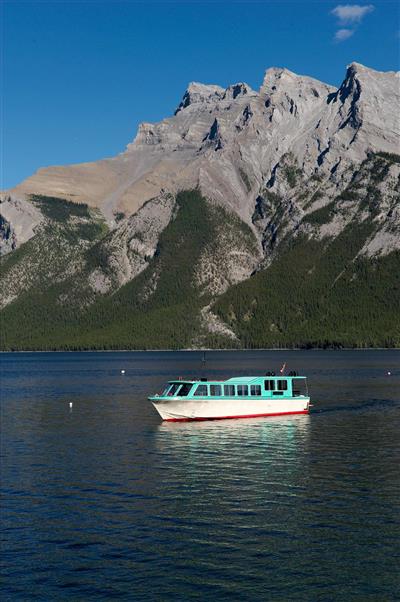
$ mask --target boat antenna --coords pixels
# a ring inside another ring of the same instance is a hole
[[[286,367],[286,363],[285,361],[280,369],[280,374],[284,375],[284,374]]]
[[[203,350],[201,362],[201,375],[204,376],[204,372],[206,364],[206,354],[205,350]]]

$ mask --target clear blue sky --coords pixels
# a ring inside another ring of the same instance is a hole
[[[134,137],[139,121],[156,121],[171,115],[190,81],[227,85],[244,80],[257,90],[261,82],[265,69],[271,66],[284,66],[298,73],[310,75],[337,86],[343,79],[346,64],[355,60],[378,70],[397,70],[399,66],[399,3],[390,1],[362,2],[247,1],[237,2],[198,1],[130,2],[56,2],[20,2],[15,0],[3,2],[4,66],[3,161],[2,188],[13,186],[42,166],[82,162],[116,155]],[[363,7],[347,12],[332,12],[339,4]]]

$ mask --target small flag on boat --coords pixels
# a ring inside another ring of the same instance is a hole
[[[281,368],[280,371],[281,374],[283,374],[285,370],[286,366],[286,363],[284,363]]]

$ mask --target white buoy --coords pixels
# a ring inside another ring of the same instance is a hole
[[[121,370],[121,374],[125,374],[125,370]]]
[[[69,406],[72,410],[73,404],[72,402],[69,402]]]
[[[389,370],[387,373],[390,377],[391,373]]]

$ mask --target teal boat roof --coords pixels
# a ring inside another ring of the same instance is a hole
[[[266,379],[274,379],[272,378],[283,380],[304,379],[308,378],[307,377],[299,375],[294,376],[294,375],[289,376],[278,374],[276,375],[247,376],[241,377],[234,377],[224,380],[212,379],[207,378],[207,380],[193,379],[177,379],[169,381],[170,384],[186,384],[184,383],[193,384],[197,383],[206,384],[250,384],[259,382]]]
[[[286,379],[286,380],[297,379],[306,379],[306,376],[289,376],[277,374],[275,375],[253,376],[243,377],[233,377],[223,382],[232,383],[245,383],[249,384],[255,382],[266,379],[277,378],[281,380]]]
[[[246,376],[248,377],[233,377],[231,378],[224,382],[246,383],[250,383],[256,380],[258,380],[263,377]]]

